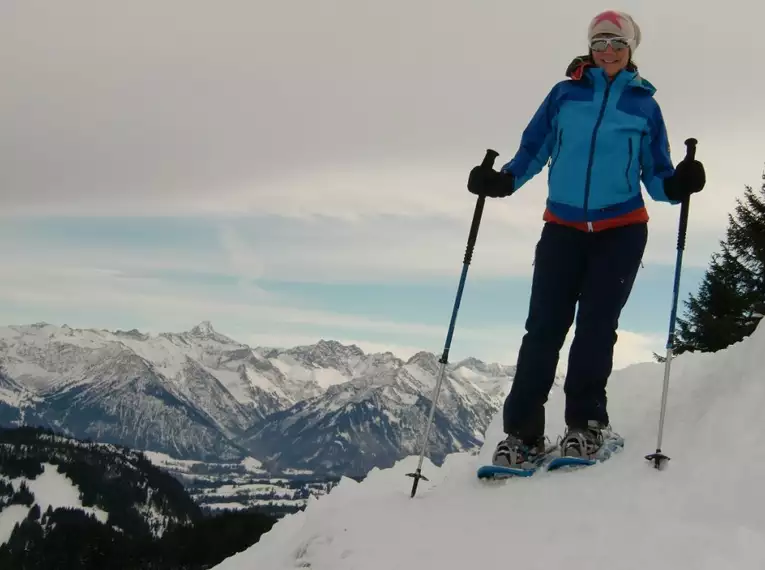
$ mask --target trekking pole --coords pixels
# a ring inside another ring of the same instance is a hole
[[[469,233],[467,245],[463,263],[463,268],[459,282],[445,344],[442,355],[439,361],[441,365],[439,371],[437,380],[431,400],[431,407],[428,420],[422,441],[418,465],[416,471],[406,475],[414,478],[411,494],[412,499],[415,496],[420,479],[428,480],[421,472],[428,440],[443,379],[448,361],[448,357],[456,320],[469,265],[471,261],[485,202],[485,195],[479,195],[477,200]],[[495,150],[488,149],[481,165],[485,168],[492,168],[498,154]]]
[[[678,232],[677,258],[676,262],[673,293],[673,297],[666,351],[665,366],[657,444],[655,453],[650,454],[645,457],[648,461],[653,461],[655,469],[661,469],[670,458],[661,451],[669,382],[670,370],[673,354],[675,327],[679,290],[680,277],[683,253],[685,245],[690,196],[686,196],[682,201]],[[696,146],[698,141],[694,138],[690,138],[685,141],[687,149],[685,161],[691,161],[695,159]]]

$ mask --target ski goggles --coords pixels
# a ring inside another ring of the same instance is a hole
[[[629,47],[629,42],[628,38],[620,37],[598,37],[591,40],[589,45],[592,50],[598,52],[606,51],[609,45],[611,45],[615,51],[616,50],[624,49]]]

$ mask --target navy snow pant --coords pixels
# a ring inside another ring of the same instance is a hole
[[[609,424],[606,402],[606,384],[612,370],[614,346],[616,342],[619,316],[630,294],[647,242],[647,224],[642,223],[592,232],[586,232],[549,222],[544,225],[536,250],[529,311],[514,379],[503,409],[504,431],[519,436],[530,444],[544,435],[545,421],[544,407],[553,384],[560,351],[574,319],[577,304],[575,335],[570,350],[564,392],[566,397],[565,420],[567,425],[585,427],[589,419]]]

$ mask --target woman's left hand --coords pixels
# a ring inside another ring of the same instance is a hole
[[[699,192],[704,188],[706,180],[704,165],[699,160],[684,160],[677,164],[674,175],[665,180],[664,186],[666,195],[672,200],[682,201],[693,193]]]

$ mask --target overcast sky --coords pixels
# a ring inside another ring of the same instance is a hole
[[[759,185],[765,161],[765,128],[762,23],[765,7],[753,2],[628,1],[616,6],[589,1],[540,3],[424,1],[419,0],[294,2],[165,0],[131,2],[4,0],[0,4],[0,200],[0,321],[5,324],[41,321],[78,326],[179,331],[208,318],[221,331],[255,344],[290,345],[329,337],[401,354],[442,349],[475,200],[464,188],[468,172],[490,146],[500,153],[497,166],[512,158],[527,121],[574,56],[585,53],[587,23],[598,11],[613,8],[630,12],[643,30],[643,42],[635,55],[642,74],[657,87],[675,161],[683,158],[685,138],[698,137],[698,157],[707,166],[708,188],[692,202],[682,292],[694,290],[727,225],[727,215],[747,185]],[[487,205],[455,335],[452,358],[468,354],[513,364],[525,320],[533,246],[538,238],[546,193],[546,169],[516,196]],[[678,209],[649,201],[651,240],[634,296],[622,320],[617,365],[642,360],[663,349],[670,305]]]

